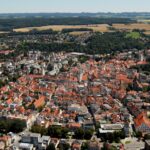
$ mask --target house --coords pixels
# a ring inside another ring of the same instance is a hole
[[[1,136],[0,139],[0,150],[4,150],[2,149],[5,148],[6,145],[7,147],[11,145],[11,137],[6,135],[3,136]]]
[[[80,114],[87,114],[88,112],[88,110],[86,106],[85,105],[73,104],[72,105],[68,107],[68,111],[72,112],[76,112]]]
[[[42,136],[41,138],[41,134],[35,133],[27,133],[23,135],[22,136],[21,140],[22,146],[21,144],[22,148],[24,146],[30,148],[32,148],[32,144],[37,150],[45,150],[49,144],[51,139],[50,138],[49,136]],[[25,143],[27,144],[24,144]],[[30,145],[27,145],[28,144]]]
[[[0,141],[0,150],[4,150],[5,148],[5,142],[4,141]]]
[[[36,133],[27,133],[23,135],[22,136],[21,142],[24,143],[31,143],[36,147],[38,147],[38,142],[41,137],[41,135]]]
[[[94,131],[94,124],[92,120],[88,120],[83,123],[83,128],[86,129],[93,129]]]
[[[100,111],[100,106],[97,104],[90,104],[90,108],[92,113],[95,114],[95,113]]]
[[[139,131],[143,133],[150,133],[150,119],[148,117],[146,112],[143,112],[137,116],[134,120],[135,126],[136,131]]]
[[[50,143],[50,137],[48,136],[44,136],[44,134],[41,138],[41,140],[40,140],[38,148],[44,150],[42,149],[46,149]]]
[[[19,150],[34,150],[34,145],[33,144],[23,143],[19,143]]]
[[[69,126],[67,127],[73,130],[76,129],[81,128],[81,124],[80,123],[72,122],[74,123],[70,123],[66,126]]]
[[[73,142],[71,148],[73,150],[81,150],[81,147],[82,143],[76,140],[76,141]]]
[[[50,143],[53,143],[55,147],[56,149],[59,144],[60,140],[56,138],[52,138]]]
[[[123,129],[123,125],[121,124],[101,124],[100,127],[99,131],[101,134],[106,133],[112,133],[116,131],[119,131]]]
[[[130,142],[128,142],[124,143],[124,149],[127,150],[143,150],[145,146],[143,141],[142,140],[140,141],[136,138],[131,138]],[[129,137],[128,139],[130,139]]]
[[[131,128],[130,130],[131,126],[127,121],[124,125],[124,130],[126,137],[129,137],[130,136],[132,131],[131,132]]]
[[[39,99],[37,99],[34,103],[34,107],[37,108],[44,106],[45,102],[45,97],[44,96],[40,96]]]
[[[94,135],[88,143],[88,150],[101,150],[101,145],[98,138],[95,136]]]

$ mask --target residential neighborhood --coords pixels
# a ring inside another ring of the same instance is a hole
[[[148,90],[150,83],[150,75],[146,74],[146,71],[139,70],[137,66],[149,64],[148,59],[150,56],[150,50],[142,51],[125,52],[119,53],[114,56],[107,55],[105,56],[96,56],[100,59],[97,61],[94,56],[81,53],[66,52],[52,53],[48,55],[43,52],[37,51],[29,51],[26,55],[22,54],[18,56],[13,60],[0,62],[1,66],[1,73],[0,80],[7,80],[7,84],[1,86],[0,93],[0,132],[3,132],[0,137],[0,149],[13,150],[36,150],[59,149],[64,149],[79,150],[83,149],[92,150],[99,150],[108,147],[114,147],[121,150],[149,149],[150,145],[149,139],[145,138],[150,135],[150,104],[149,100],[150,94]],[[84,62],[80,62],[81,58],[89,57]],[[8,73],[14,79],[8,81]],[[7,127],[4,126],[4,121],[7,125]]]
[[[150,0],[47,0],[0,0],[0,150],[150,150]]]

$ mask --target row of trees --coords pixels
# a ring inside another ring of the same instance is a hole
[[[101,137],[102,141],[108,141],[110,143],[114,142],[119,143],[120,141],[120,139],[124,139],[125,138],[125,134],[124,131],[120,131],[116,132],[103,134],[98,135]]]
[[[114,146],[112,146],[105,141],[103,145],[103,148],[101,149],[106,150],[111,150],[109,149],[114,150],[118,149]],[[119,142],[120,137],[121,138],[124,138],[124,136],[122,132],[116,132],[112,134],[111,135],[110,140],[112,137],[112,135],[117,136],[114,138],[118,138],[117,139],[113,141],[118,142]],[[59,148],[62,150],[68,150],[70,147],[70,145],[66,143],[62,144],[59,144]],[[88,148],[88,143],[86,142],[84,143],[82,143],[81,150],[87,150]],[[55,147],[53,143],[51,143],[47,148],[47,150],[55,150]],[[150,139],[150,135],[146,135],[145,134],[144,139]],[[142,137],[142,134],[141,133],[137,133],[136,136],[138,137]],[[111,140],[110,142],[112,142]]]
[[[87,28],[66,28],[68,29],[64,29],[63,28],[62,33],[65,33],[77,31],[93,31],[93,29]]]
[[[68,138],[68,132],[70,131],[69,128],[57,126],[51,126],[48,128],[47,129],[38,125],[33,125],[31,129],[31,132],[43,134],[41,135],[48,135],[55,138]],[[74,132],[73,138],[78,139],[87,139],[87,140],[91,138],[93,134],[94,130],[90,129],[83,130],[85,129],[82,128],[77,128],[79,129],[75,129]]]
[[[40,30],[34,29],[28,32],[20,32],[22,33],[13,31],[11,32],[1,34],[0,38],[1,37],[3,37],[3,35],[6,36],[11,36],[24,35],[38,35],[49,34],[53,34],[53,35],[58,33],[58,32],[51,29],[45,30]]]

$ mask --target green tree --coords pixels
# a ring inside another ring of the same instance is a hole
[[[77,139],[83,139],[84,137],[84,130],[81,128],[77,129],[76,129],[74,137]]]
[[[147,140],[149,140],[150,138],[150,134],[146,134],[145,136],[144,134],[144,139]]]
[[[50,137],[62,138],[66,138],[67,136],[67,132],[68,134],[69,130],[68,128],[64,128],[59,126],[50,126],[48,129],[48,135],[52,136]]]
[[[59,146],[58,146],[60,150],[69,150],[70,149],[70,145],[67,143],[62,143],[64,144],[59,144]]]
[[[55,147],[53,143],[50,143],[46,150],[55,150]]]
[[[88,143],[86,142],[84,143],[82,143],[81,150],[87,150],[88,148]]]
[[[90,129],[86,130],[85,131],[84,138],[88,140],[91,139],[91,138],[93,134],[94,130]]]
[[[23,131],[23,130],[26,126],[26,122],[22,120],[18,119],[6,120],[8,119],[4,120],[0,120],[0,132],[2,133],[6,133],[11,132],[18,133],[22,131]]]
[[[47,135],[47,131],[48,133],[47,129],[39,125],[33,125],[31,128],[31,132],[36,133],[40,133],[42,135]]]
[[[142,136],[142,132],[138,131],[136,133],[136,137],[139,138],[143,137]]]
[[[11,120],[13,121],[9,123],[11,124],[10,131],[17,133],[21,132],[26,126],[26,122],[18,119],[14,119],[16,120]],[[8,122],[9,122],[9,121],[8,120]]]

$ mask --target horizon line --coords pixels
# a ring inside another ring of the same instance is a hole
[[[79,14],[84,13],[89,13],[93,14],[98,13],[150,13],[150,11],[106,11],[108,12],[103,11],[101,12],[0,12],[0,14],[32,14],[41,13],[39,14],[50,13],[48,14],[57,13],[59,14],[64,13],[68,13],[72,14],[75,13]]]

